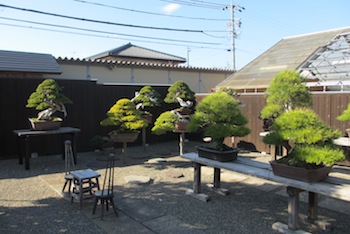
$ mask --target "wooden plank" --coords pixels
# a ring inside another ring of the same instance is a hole
[[[278,176],[274,175],[270,166],[268,163],[252,162],[250,164],[249,159],[243,159],[242,157],[238,157],[238,160],[231,162],[220,162],[200,157],[198,157],[197,153],[192,152],[181,155],[182,157],[190,160],[196,163],[216,168],[219,168],[237,172],[251,176],[269,180],[283,184],[289,186],[301,189],[307,191],[325,195],[331,197],[347,201],[350,201],[350,185],[346,184],[336,184],[337,178],[331,176],[327,180],[315,183],[310,183],[301,181]]]

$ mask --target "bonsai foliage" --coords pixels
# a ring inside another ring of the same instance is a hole
[[[195,94],[189,87],[185,82],[179,80],[174,83],[168,88],[168,92],[164,100],[165,102],[170,104],[172,103],[176,103],[179,101],[175,98],[181,98],[184,102],[189,101],[194,102],[195,100]]]
[[[165,111],[167,112],[163,112],[156,120],[152,129],[151,130],[154,134],[159,135],[165,134],[167,132],[174,131],[175,129],[175,122],[180,121],[180,119],[174,112],[170,111]]]
[[[261,119],[272,119],[276,118],[283,113],[294,109],[298,107],[306,107],[311,106],[311,95],[307,87],[303,83],[307,80],[296,71],[290,70],[284,70],[276,75],[272,81],[269,88],[265,91],[266,104],[261,113]]]
[[[204,129],[204,135],[212,138],[212,140],[208,147],[213,149],[220,150],[225,150],[227,147],[223,142],[225,138],[233,136],[242,137],[248,135],[251,131],[245,126],[248,121],[244,115],[241,112],[239,108],[238,101],[232,98],[229,94],[222,92],[217,92],[209,95],[202,99],[202,101],[198,103],[195,109],[195,113],[190,117],[189,131],[196,131],[199,129]]]
[[[149,86],[145,86],[134,96],[136,96],[132,101],[136,104],[142,103],[144,107],[153,107],[160,106],[162,102],[161,97],[161,96],[153,87]]]
[[[345,121],[350,120],[350,104],[348,104],[347,109],[344,110],[341,115],[336,118],[341,121]]]
[[[114,133],[129,133],[138,132],[138,130],[148,126],[147,122],[141,115],[141,111],[136,109],[135,104],[126,98],[122,98],[117,101],[109,110],[107,113],[107,118],[101,121],[100,124],[103,126],[114,126],[118,128],[112,132]]]
[[[307,164],[322,165],[320,166],[331,165],[338,161],[344,160],[344,153],[332,144],[332,140],[338,138],[340,135],[340,131],[332,129],[323,123],[319,116],[310,109],[297,108],[297,109],[282,114],[277,118],[276,118],[272,126],[272,130],[270,134],[264,137],[263,141],[267,144],[284,145],[288,150],[288,155],[284,161],[285,163],[296,166],[299,165],[304,167]]]
[[[36,110],[43,111],[38,114],[38,119],[53,119],[52,115],[57,111],[62,111],[66,117],[66,110],[64,105],[73,103],[68,97],[61,93],[62,89],[55,80],[51,79],[46,79],[41,83],[37,86],[36,91],[31,94],[27,101],[26,108],[35,108]]]

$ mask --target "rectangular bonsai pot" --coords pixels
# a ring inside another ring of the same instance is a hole
[[[324,167],[316,169],[309,169],[291,166],[274,161],[270,161],[270,163],[272,167],[273,172],[275,175],[289,178],[303,181],[311,183],[317,182],[322,180],[326,178],[331,170],[333,168],[331,167]]]
[[[197,146],[198,156],[222,162],[226,162],[233,161],[237,159],[237,155],[239,150],[238,148],[227,151],[218,151],[206,148],[201,146]]]

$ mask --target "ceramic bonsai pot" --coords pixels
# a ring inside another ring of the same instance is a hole
[[[46,120],[34,121],[33,119],[29,118],[29,123],[30,121],[31,127],[32,129],[38,131],[50,130],[54,130],[60,128],[62,122],[62,118],[61,120],[51,121]]]
[[[237,159],[238,152],[239,150],[238,148],[227,151],[218,151],[210,149],[200,146],[197,147],[198,155],[200,157],[202,157],[222,162],[226,162],[233,161]]]
[[[129,142],[133,142],[138,138],[139,132],[135,132],[137,133],[125,133],[111,134],[109,135],[112,141],[116,142],[120,142],[122,143],[127,142],[125,143]]]
[[[275,175],[289,178],[303,181],[311,183],[317,182],[325,179],[328,175],[332,168],[333,167],[323,167],[316,169],[309,169],[298,167],[291,166],[281,163],[279,163],[275,161],[270,161],[270,163],[272,167],[273,172]]]
[[[189,122],[185,121],[187,122],[176,122],[175,125],[175,130],[178,131],[186,131],[188,130]]]

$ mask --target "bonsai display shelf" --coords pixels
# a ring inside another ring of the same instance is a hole
[[[23,164],[23,157],[25,161],[25,169],[28,170],[30,169],[30,157],[31,153],[30,146],[30,138],[35,137],[47,136],[54,135],[61,135],[62,137],[62,151],[64,154],[64,137],[65,135],[69,135],[72,142],[73,154],[75,164],[76,162],[76,146],[75,142],[76,134],[80,132],[80,128],[66,127],[61,127],[58,129],[52,130],[48,130],[36,131],[29,129],[13,130],[14,134],[17,135],[18,139],[18,151],[19,164]],[[24,153],[21,146],[21,145],[24,141]]]
[[[194,178],[193,189],[186,190],[186,194],[191,195],[196,198],[206,202],[209,201],[209,196],[201,192],[201,166],[213,167],[214,169],[213,190],[223,195],[228,194],[227,190],[220,188],[220,170],[224,169],[280,183],[287,186],[288,202],[288,226],[282,224],[278,222],[273,224],[273,229],[280,231],[281,227],[290,230],[297,230],[299,227],[298,221],[299,213],[299,193],[305,191],[309,193],[309,197],[308,220],[311,220],[323,229],[328,229],[330,224],[319,222],[317,218],[318,194],[327,196],[347,201],[350,201],[350,180],[342,178],[341,173],[337,172],[340,175],[336,177],[331,175],[322,181],[314,183],[310,183],[293,179],[277,176],[273,174],[270,164],[261,162],[254,161],[250,159],[238,156],[237,160],[233,162],[221,162],[209,159],[198,157],[198,153],[187,153],[180,156],[193,162],[194,172]]]

